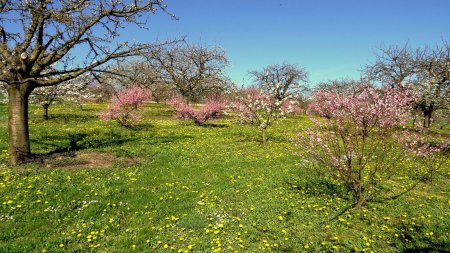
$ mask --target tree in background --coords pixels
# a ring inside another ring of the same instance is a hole
[[[450,46],[444,40],[443,45],[438,45],[433,49],[427,47],[413,49],[406,45],[402,47],[396,46],[392,46],[380,49],[380,52],[376,55],[376,59],[374,64],[365,67],[365,72],[369,79],[376,80],[393,88],[402,87],[406,85],[410,85],[418,99],[414,105],[415,110],[423,115],[423,127],[430,128],[434,114],[447,114],[450,110]],[[447,120],[444,115],[443,119]]]
[[[175,96],[169,100],[169,104],[173,106],[176,110],[177,118],[182,119],[187,119],[192,120],[198,125],[202,125],[208,120],[213,119],[219,116],[223,112],[226,107],[224,98],[217,94],[208,94],[204,100],[204,102],[198,110],[192,105],[185,102],[181,96]]]
[[[414,90],[418,99],[415,106],[423,115],[423,127],[430,128],[433,115],[438,112],[450,113],[450,46],[446,44],[443,46],[439,46],[434,49],[424,48],[417,60],[417,71],[416,69],[417,80],[414,84]]]
[[[141,87],[130,86],[130,87],[118,92],[111,100],[109,104],[107,109],[99,114],[100,119],[107,121],[114,120],[122,126],[126,127],[130,127],[134,124],[140,121],[140,116],[137,111],[152,97],[152,93],[149,89],[139,88]]]
[[[416,72],[416,59],[419,53],[419,50],[414,50],[407,45],[401,46],[403,47],[397,46],[381,47],[376,54],[374,63],[366,66],[364,71],[367,76],[367,79],[377,81],[392,88],[401,87],[408,83],[413,79]]]
[[[210,93],[223,91],[226,87],[227,83],[227,79],[224,75],[224,68],[229,64],[224,51],[216,47],[210,48],[194,45],[189,45],[185,44],[174,44],[161,47],[151,51],[145,55],[149,63],[159,76],[159,80],[170,85],[189,103],[201,101],[203,97]]]
[[[326,92],[338,94],[351,94],[360,89],[362,84],[361,82],[356,80],[350,79],[342,79],[338,80],[331,80],[326,82],[322,82],[316,85],[314,89],[314,91],[318,92],[323,91],[321,92]]]
[[[313,127],[306,130],[306,134],[299,134],[298,142],[305,156],[329,169],[343,184],[352,195],[354,208],[361,208],[371,196],[377,191],[377,187],[384,178],[391,175],[400,156],[396,152],[396,146],[397,140],[392,139],[395,133],[395,127],[402,125],[406,120],[411,108],[412,96],[407,89],[379,89],[367,86],[351,94],[342,94],[323,91],[316,92],[313,96],[309,109],[312,116]],[[320,116],[315,118],[314,114]]]
[[[403,142],[405,148],[409,150],[419,165],[414,168],[414,171],[421,180],[428,181],[431,183],[437,174],[441,174],[440,169],[449,164],[450,152],[450,138],[437,138],[437,136],[432,134],[424,128],[420,129],[415,129],[406,133]]]
[[[76,78],[53,86],[49,86],[36,88],[29,98],[31,104],[37,104],[43,107],[43,119],[48,121],[49,117],[48,111],[51,105],[56,102],[73,102],[79,105],[82,110],[83,108],[83,104],[89,101],[97,101],[102,98],[102,93],[98,92],[96,83],[92,76],[88,75],[82,75]]]
[[[163,80],[157,70],[150,64],[146,61],[141,59],[134,59],[136,60],[120,62],[115,65],[111,67],[111,71],[115,74],[110,75],[110,79],[115,77],[116,81],[116,86],[122,86],[124,87],[131,83],[134,85],[152,90],[152,96],[154,101],[158,103],[162,102],[168,99],[175,91],[171,84]]]
[[[159,9],[166,10],[162,0],[134,1],[129,2],[108,0],[88,1],[62,1],[30,0],[28,1],[1,1],[0,8],[0,81],[6,88],[8,95],[8,106],[9,156],[11,164],[17,164],[25,161],[31,157],[28,124],[28,98],[35,88],[47,86],[53,86],[81,75],[87,72],[97,73],[102,71],[102,66],[112,60],[139,54],[151,48],[150,44],[130,43],[124,42],[120,44],[116,42],[120,34],[120,30],[128,24],[135,24],[140,27],[146,26],[141,21],[143,15],[155,12]],[[84,59],[82,66],[72,64],[75,59],[81,60],[80,54]],[[56,65],[51,71],[45,71],[51,65]]]
[[[276,119],[284,118],[286,114],[291,112],[295,106],[294,102],[286,97],[281,100],[279,100],[271,96],[265,91],[252,86],[252,87],[239,89],[235,88],[232,97],[230,105],[231,110],[237,113],[237,117],[241,124],[248,124],[256,127],[261,131],[262,137],[262,143],[265,144],[267,139],[267,129]]]
[[[48,111],[50,106],[59,99],[61,99],[65,95],[76,93],[83,88],[69,83],[63,83],[58,85],[52,86],[42,87],[36,88],[32,94],[29,99],[31,104],[37,104],[43,107],[43,119],[48,121],[49,117]]]
[[[255,70],[250,72],[256,82],[257,87],[265,92],[275,99],[280,101],[286,98],[292,98],[300,96],[302,92],[306,90],[306,84],[308,81],[308,72],[304,69],[292,64],[285,63],[278,65],[270,65],[266,67],[260,71]]]

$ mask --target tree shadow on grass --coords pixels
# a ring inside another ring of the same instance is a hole
[[[42,116],[43,115],[34,115],[29,119],[33,122],[36,123],[41,123],[49,121],[52,122],[62,122],[66,123],[70,121],[78,121],[82,120],[82,121],[99,119],[97,115],[90,115],[82,114],[84,115],[76,114],[49,114],[48,116],[48,120],[44,120]]]
[[[369,199],[370,203],[384,203],[390,201],[395,200],[407,194],[416,188],[421,182],[419,181],[417,182],[405,190],[395,194],[395,195],[387,197],[379,197],[377,198],[375,197],[381,194],[373,194],[373,197]]]
[[[139,124],[127,127],[126,129],[134,131],[136,131],[149,130],[154,128],[154,125],[149,123],[141,123]]]
[[[332,179],[332,177],[326,176],[326,174],[317,170],[312,170],[308,174],[304,174],[298,175],[298,180],[287,179],[286,182],[291,189],[295,191],[301,191],[308,195],[313,196],[326,196],[334,198],[335,197],[339,197],[346,200],[350,200],[349,195],[347,189],[343,185],[338,183],[338,181]]]
[[[36,143],[41,145],[53,147],[53,150],[43,154],[35,154],[34,157],[35,160],[41,160],[56,154],[68,153],[86,149],[91,148],[97,148],[113,146],[118,146],[135,139],[131,138],[125,138],[122,136],[113,133],[109,135],[105,136],[95,136],[95,138],[86,138],[90,136],[85,133],[78,133],[74,134],[70,134],[67,136],[62,137],[60,135],[58,139],[64,140],[65,145],[60,145],[43,141],[33,141]],[[55,138],[51,139],[54,140]]]
[[[169,143],[174,143],[179,142],[182,140],[188,139],[192,139],[195,137],[188,135],[174,135],[172,136],[165,136],[155,137],[148,141],[149,144]]]
[[[230,126],[224,123],[217,123],[207,122],[209,123],[205,123],[199,126],[206,128],[226,128]]]
[[[450,253],[450,242],[445,242],[439,243],[430,242],[427,246],[415,247],[410,247],[400,252],[405,253]]]

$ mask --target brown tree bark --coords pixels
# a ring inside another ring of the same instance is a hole
[[[146,24],[138,18],[145,14],[151,14],[158,10],[166,11],[166,7],[161,0],[131,1],[120,2],[113,1],[109,4],[103,4],[104,1],[59,1],[37,0],[25,3],[21,1],[0,1],[0,83],[6,86],[9,99],[8,120],[10,164],[17,164],[28,161],[31,156],[30,149],[28,123],[28,98],[34,88],[52,86],[74,79],[86,73],[101,73],[106,72],[102,66],[113,60],[139,55],[155,47],[147,43],[124,43],[113,45],[123,29],[122,22],[128,24],[133,23],[143,28]],[[85,59],[85,64],[81,66],[58,68],[53,65],[67,65],[75,59],[67,56],[81,47],[87,49],[86,54],[78,55],[76,59]],[[91,33],[98,33],[98,37],[92,38]],[[95,13],[91,10],[100,10]]]
[[[49,118],[48,112],[49,106],[49,104],[45,103],[43,105],[43,111],[44,109],[43,116],[43,120],[47,121]]]
[[[8,104],[8,121],[9,143],[9,159],[11,164],[14,165],[25,162],[31,157],[29,137],[28,120],[28,99],[32,89],[30,84],[17,86],[8,85],[7,89],[9,101]]]
[[[434,110],[432,109],[435,109],[431,106],[427,108],[423,111],[424,120],[423,118],[423,127],[429,129],[430,129],[431,125],[432,114]]]
[[[262,143],[263,145],[266,144],[266,138],[267,140],[266,133],[266,128],[264,128],[260,131],[262,131]]]

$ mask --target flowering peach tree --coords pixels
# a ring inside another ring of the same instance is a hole
[[[396,142],[392,139],[396,133],[395,128],[404,124],[408,117],[413,99],[408,89],[378,89],[369,86],[365,86],[349,94],[342,94],[320,91],[314,94],[309,109],[313,126],[307,129],[305,134],[299,134],[298,143],[301,147],[305,156],[337,173],[337,177],[347,188],[351,192],[354,208],[361,208],[376,190],[383,177],[388,176],[390,171],[393,170],[401,155]]]
[[[121,91],[120,91],[114,96],[112,98],[106,110],[101,112],[99,115],[100,119],[105,121],[114,120],[124,127],[130,127],[141,119],[140,115],[138,114],[138,110],[151,98],[152,94],[151,90],[143,88],[135,87],[130,87],[126,89]]]
[[[417,169],[420,179],[433,183],[434,176],[445,166],[449,166],[450,148],[450,138],[442,139],[438,139],[429,132],[427,128],[423,128],[412,132],[405,133],[404,145],[412,153],[414,160],[418,163],[420,168]]]
[[[225,107],[225,100],[217,94],[211,94],[206,97],[203,105],[198,109],[191,105],[186,103],[181,96],[174,96],[169,100],[169,104],[173,106],[176,110],[177,118],[181,119],[185,119],[192,120],[198,125],[203,125],[206,121],[217,117],[224,111]]]
[[[261,131],[262,137],[262,144],[266,143],[267,128],[276,120],[285,117],[287,113],[293,112],[296,103],[290,100],[288,96],[280,100],[255,87],[249,87],[238,90],[236,88],[230,106],[231,110],[237,113],[237,117],[240,123],[252,125],[256,127]]]

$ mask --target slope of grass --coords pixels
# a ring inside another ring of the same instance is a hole
[[[247,252],[264,251],[287,252],[371,252],[384,252],[449,251],[450,239],[450,168],[446,167],[432,184],[421,183],[407,193],[408,187],[416,184],[409,171],[415,170],[415,164],[408,160],[401,161],[401,170],[385,185],[391,190],[386,197],[406,192],[393,200],[380,199],[372,202],[360,210],[345,210],[350,203],[341,186],[326,173],[303,160],[297,155],[298,148],[289,140],[309,124],[305,117],[290,118],[274,125],[268,132],[269,142],[264,146],[259,143],[259,132],[249,126],[240,126],[227,119],[217,120],[203,127],[173,119],[171,109],[163,105],[150,104],[144,109],[145,121],[131,129],[120,128],[115,122],[104,123],[95,116],[105,106],[92,104],[82,111],[71,105],[59,105],[49,110],[53,117],[48,121],[42,121],[39,108],[30,108],[30,132],[33,152],[44,160],[51,154],[105,152],[117,158],[110,167],[83,167],[83,162],[74,168],[63,166],[74,162],[60,161],[50,168],[39,162],[11,168],[2,165],[0,172],[0,252]],[[7,159],[6,107],[1,106],[0,148],[3,162]],[[135,159],[135,163],[126,162],[131,158]]]

